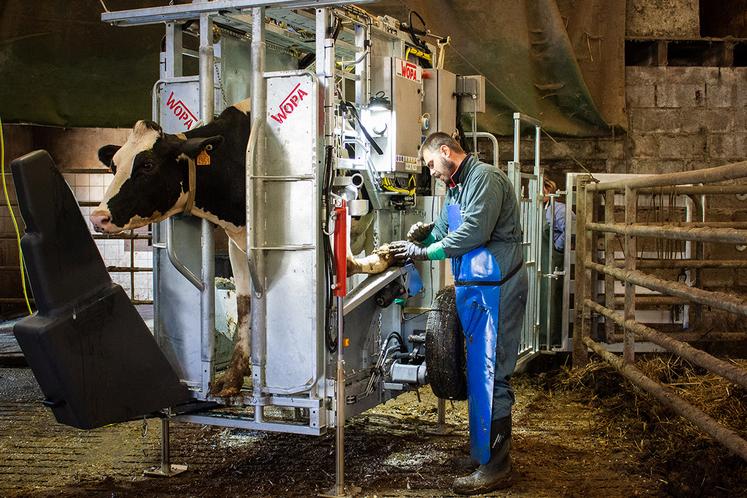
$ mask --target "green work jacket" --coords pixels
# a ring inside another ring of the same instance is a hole
[[[452,258],[460,256],[480,246],[485,246],[496,259],[504,276],[522,262],[522,234],[519,205],[513,188],[506,174],[496,167],[482,162],[469,155],[462,163],[452,179],[454,183],[448,190],[444,206],[431,234],[433,242],[443,248],[446,256]],[[459,204],[462,222],[458,228],[449,232],[448,228],[448,205]]]

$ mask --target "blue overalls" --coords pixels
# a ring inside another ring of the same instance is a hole
[[[464,255],[452,258],[452,269],[455,281],[457,311],[465,334],[471,452],[472,458],[484,465],[490,460],[491,430],[491,421],[511,415],[514,396],[509,381],[516,364],[526,301],[528,282],[523,263],[503,274],[494,256],[485,246],[473,249]],[[461,225],[462,220],[459,204],[447,205],[448,213],[448,231],[453,231]],[[507,291],[502,294],[502,288]]]

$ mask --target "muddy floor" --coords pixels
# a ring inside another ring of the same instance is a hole
[[[189,465],[188,472],[172,479],[145,478],[142,469],[159,463],[159,421],[124,423],[86,432],[56,424],[50,412],[39,404],[41,395],[28,369],[0,369],[0,496],[313,496],[330,489],[334,483],[334,433],[320,437],[254,432],[172,423],[172,462]],[[541,497],[568,496],[666,496],[665,483],[655,469],[641,463],[636,442],[598,422],[608,416],[578,393],[548,390],[535,381],[517,378],[514,444],[515,486],[500,495]],[[447,434],[437,434],[436,400],[427,388],[421,390],[419,398],[412,392],[349,421],[346,427],[346,479],[362,489],[360,496],[451,496],[452,479],[470,471],[466,403],[447,404]]]

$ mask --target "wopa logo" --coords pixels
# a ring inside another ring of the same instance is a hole
[[[279,105],[279,112],[276,114],[271,114],[271,118],[280,124],[283,124],[288,118],[299,106],[302,101],[309,94],[300,88],[301,83],[298,83],[293,89]]]
[[[181,121],[183,121],[185,126],[188,130],[192,128],[198,120],[196,116],[192,113],[181,99],[175,99],[173,91],[172,91],[166,102],[168,108],[174,113],[175,117]]]
[[[410,62],[401,59],[397,59],[397,75],[410,80],[419,82],[421,79],[421,71],[420,67]]]

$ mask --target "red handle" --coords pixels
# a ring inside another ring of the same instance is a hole
[[[334,290],[334,295],[341,297],[345,296],[347,292],[346,284],[347,276],[347,210],[346,203],[343,199],[341,207],[335,207],[335,213],[334,248],[335,262],[337,281]]]

